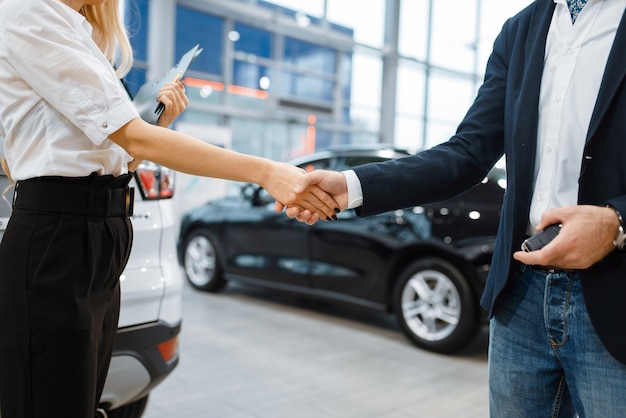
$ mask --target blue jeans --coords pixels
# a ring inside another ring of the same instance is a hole
[[[577,273],[545,273],[523,265],[507,292],[504,302],[498,309],[490,324],[489,364],[490,416],[496,418],[574,417],[577,413],[580,417],[626,418],[626,365],[615,360],[606,350],[598,338],[588,316],[582,293],[580,280]],[[617,325],[626,318],[616,318]]]

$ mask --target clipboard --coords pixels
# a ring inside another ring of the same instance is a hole
[[[132,102],[138,110],[140,117],[149,123],[153,124],[157,123],[164,109],[163,104],[156,101],[157,94],[164,85],[168,82],[176,82],[183,78],[189,68],[197,56],[202,52],[202,48],[197,45],[185,53],[178,63],[167,72],[164,76],[157,80],[142,85]]]

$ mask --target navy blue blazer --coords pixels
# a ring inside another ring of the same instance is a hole
[[[502,155],[506,155],[507,182],[497,240],[490,271],[481,302],[491,317],[496,309],[517,266],[512,256],[525,238],[533,187],[533,176],[537,143],[539,94],[544,62],[545,42],[555,6],[552,0],[537,0],[505,23],[495,42],[486,69],[484,82],[478,92],[475,100],[452,138],[447,142],[409,157],[384,163],[363,165],[354,169],[362,184],[364,201],[358,215],[364,216],[388,210],[447,199],[462,192],[481,181]],[[608,61],[588,131],[579,180],[578,204],[605,205],[609,203],[626,215],[626,23],[623,16]],[[622,320],[626,320],[626,252],[614,251],[599,263],[580,273],[585,301],[594,327],[610,353],[621,362],[626,363],[626,330]]]

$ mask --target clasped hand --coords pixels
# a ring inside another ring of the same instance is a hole
[[[280,212],[286,207],[286,213],[288,217],[297,219],[298,221],[313,225],[320,219],[325,220],[337,219],[335,214],[346,209],[348,205],[348,194],[345,176],[339,172],[324,170],[316,170],[301,177],[294,190],[297,196],[306,200],[313,200],[318,199],[323,194],[332,199],[335,203],[333,216],[325,218],[320,216],[315,210],[311,210],[311,206],[294,205],[284,204],[278,201],[275,203],[275,211]]]
[[[620,222],[612,208],[589,205],[575,205],[546,211],[536,229],[541,230],[552,224],[562,224],[559,235],[550,243],[540,250],[530,252],[516,251],[512,257],[525,264],[547,266],[564,269],[586,269],[598,262],[615,249],[613,242]],[[301,177],[295,189],[296,194],[302,197],[319,195],[325,191],[336,202],[340,211],[348,207],[348,195],[346,179],[343,173],[324,170],[316,170]],[[283,205],[277,201],[275,209],[280,212],[287,206],[286,215],[313,226],[320,218],[311,208],[298,205]]]

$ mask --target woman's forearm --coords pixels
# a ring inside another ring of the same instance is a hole
[[[110,136],[111,140],[121,146],[136,160],[149,160],[178,171],[190,174],[258,184],[262,186],[278,201],[288,206],[300,206],[316,212],[324,219],[332,217],[337,206],[330,196],[318,190],[312,195],[295,194],[295,187],[303,173],[303,170],[285,163],[280,163],[269,159],[236,152],[206,143],[183,133],[151,125],[139,119],[135,119]]]

